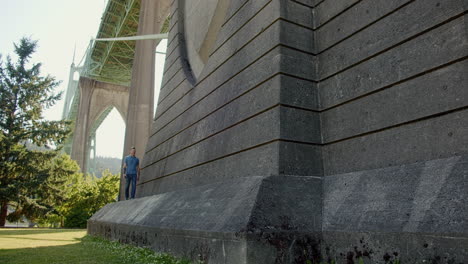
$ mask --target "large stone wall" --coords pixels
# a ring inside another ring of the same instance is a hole
[[[137,189],[138,199],[107,205],[88,222],[88,232],[125,242],[142,245],[211,263],[302,263],[335,260],[339,263],[354,263],[361,258],[367,263],[387,263],[398,259],[403,262],[464,263],[468,258],[467,192],[468,158],[468,69],[467,3],[463,0],[250,0],[212,1],[210,8],[203,8],[206,2],[192,2],[190,17],[183,14],[187,9],[183,1],[173,0],[170,30],[164,75],[157,112],[142,164],[142,176]],[[210,28],[204,28],[205,40],[193,37],[194,21],[201,21]],[[190,61],[195,51],[207,61],[196,62],[197,72],[192,71]],[[205,9],[215,18],[210,22],[193,16]]]

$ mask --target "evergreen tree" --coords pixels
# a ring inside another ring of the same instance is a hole
[[[33,211],[35,215],[44,213],[51,209],[40,195],[41,189],[50,184],[51,166],[51,160],[58,155],[60,145],[69,133],[69,122],[63,121],[47,121],[43,119],[43,110],[52,106],[61,98],[61,93],[54,93],[54,89],[60,83],[50,76],[41,76],[40,71],[41,63],[30,63],[30,59],[37,46],[37,41],[33,41],[27,38],[22,38],[19,43],[14,45],[17,62],[13,62],[9,55],[4,62],[0,56],[0,203],[1,207],[0,214],[0,227],[5,225],[8,204],[13,203],[22,210],[21,214]],[[40,147],[44,147],[49,150],[33,150],[27,147],[28,143]],[[18,216],[21,212],[17,212],[11,216]],[[52,194],[54,189],[50,189]]]
[[[62,210],[63,205],[71,198],[73,187],[83,176],[79,171],[79,165],[66,154],[61,154],[46,164],[43,168],[47,173],[47,179],[40,184],[36,188],[30,189],[25,189],[21,190],[21,195],[19,200],[10,202],[10,205],[15,209],[6,218],[11,222],[19,221],[23,215],[32,223],[43,222],[50,217],[54,217],[59,220],[62,227],[64,216]]]

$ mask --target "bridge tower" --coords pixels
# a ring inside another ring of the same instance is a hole
[[[169,4],[165,1],[131,0],[116,1],[111,0],[106,7],[96,39],[92,40],[84,57],[78,65],[72,64],[66,97],[63,118],[75,121],[73,135],[71,139],[66,145],[65,149],[80,166],[83,172],[87,172],[92,149],[95,154],[96,139],[96,131],[112,109],[116,108],[126,123],[126,131],[124,153],[128,150],[129,146],[135,146],[140,150],[139,154],[143,154],[153,116],[154,100],[154,69],[155,49],[159,40],[153,37],[142,40],[136,40],[128,36],[137,36],[160,33],[167,19]],[[73,79],[77,71],[80,76],[78,80]]]

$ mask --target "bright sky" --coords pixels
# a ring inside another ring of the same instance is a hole
[[[63,99],[66,90],[70,66],[73,60],[73,53],[76,46],[75,63],[79,62],[84,54],[91,38],[96,36],[100,21],[107,2],[106,0],[0,0],[0,53],[4,57],[9,54],[13,55],[13,43],[17,43],[21,37],[27,36],[39,41],[37,51],[33,56],[33,61],[42,63],[42,74],[49,74],[62,81],[56,92],[64,90]],[[97,131],[97,156],[103,156],[121,158],[123,151],[123,144],[125,129],[125,124],[115,108]],[[156,59],[155,93],[156,99],[159,93],[159,85],[161,81],[162,70],[164,63],[164,55],[157,54]],[[61,118],[63,107],[63,100],[45,112],[45,119],[56,120]],[[166,41],[162,41],[157,50],[165,52]]]

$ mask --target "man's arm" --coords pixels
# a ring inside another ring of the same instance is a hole
[[[127,167],[126,160],[124,160],[123,169],[123,176],[126,177],[126,171]]]
[[[136,168],[137,170],[137,181],[139,181],[140,175],[140,170],[139,163]]]

